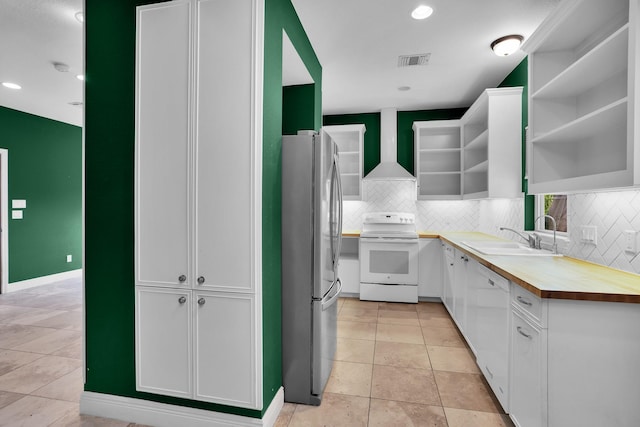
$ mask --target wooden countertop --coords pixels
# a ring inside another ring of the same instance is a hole
[[[503,240],[493,236],[476,232],[443,232],[438,236],[444,241],[461,250],[485,266],[542,298],[636,303],[640,303],[640,275],[619,270],[597,264],[568,257],[526,256],[497,256],[481,254],[464,245],[462,241],[485,240]]]
[[[360,237],[360,231],[358,230],[343,230],[342,232],[342,236],[345,237]]]
[[[430,231],[420,231],[419,233],[418,231],[419,238],[439,238],[440,234],[436,232]],[[343,230],[342,235],[344,237],[360,237],[360,233],[362,233],[358,230]]]

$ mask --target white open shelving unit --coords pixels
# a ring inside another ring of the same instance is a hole
[[[344,200],[362,200],[363,153],[363,141],[366,128],[364,124],[354,124],[352,125],[340,125],[324,126],[323,129],[331,136],[338,146],[340,173]]]
[[[570,192],[630,186],[640,184],[640,173],[635,166],[640,158],[636,148],[636,125],[638,41],[640,37],[637,30],[638,0],[564,0],[522,47],[529,55],[529,139],[527,147],[527,164],[530,193],[547,193]]]

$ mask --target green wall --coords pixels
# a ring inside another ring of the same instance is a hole
[[[295,85],[283,87],[282,130],[282,135],[296,135],[298,130],[313,130],[316,128],[315,123],[315,84],[306,84],[304,85]]]
[[[528,125],[528,59],[526,56],[517,67],[503,80],[498,87],[514,87],[523,86],[522,99],[522,171],[523,175],[522,180],[522,189],[525,194],[524,201],[524,226],[525,230],[534,230],[535,202],[535,196],[527,194],[527,181],[524,176],[526,168],[526,128]]]
[[[0,107],[0,148],[8,148],[9,250],[9,283],[82,268],[82,128],[15,110]],[[23,210],[23,220],[11,220],[11,199],[25,199],[27,208]],[[69,253],[74,260],[67,264],[66,257]]]
[[[411,173],[414,174],[414,162],[413,121],[419,121],[449,119],[458,119],[464,114],[466,108],[427,110],[413,111],[398,111],[397,116],[397,155],[398,163]],[[380,113],[363,113],[359,114],[327,115],[323,117],[323,125],[365,124],[366,131],[364,136],[363,171],[365,176],[380,163],[380,121]]]
[[[137,392],[135,386],[134,321],[134,120],[135,54],[135,6],[157,1],[116,0],[85,0],[85,112],[85,292],[86,332],[86,377],[85,390],[243,415],[259,418],[264,412]],[[302,26],[289,0],[265,0],[265,36],[263,112],[263,348],[263,400],[265,410],[282,384],[281,347],[281,297],[280,280],[281,268],[280,245],[281,197],[280,176],[281,172],[282,92],[282,29],[286,30],[315,83],[313,128],[319,129],[321,121],[321,68]]]

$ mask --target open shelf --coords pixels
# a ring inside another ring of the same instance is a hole
[[[363,171],[363,143],[365,128],[364,124],[354,124],[352,125],[338,125],[324,126],[323,129],[335,142],[338,148],[338,152],[343,191],[343,196],[345,200],[361,200],[361,182]]]
[[[487,173],[489,164],[488,160],[485,160],[470,167],[464,170],[465,173],[483,172]]]
[[[486,149],[488,145],[488,129],[486,129],[465,145],[465,150],[470,149]]]

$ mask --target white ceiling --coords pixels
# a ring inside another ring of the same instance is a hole
[[[323,67],[323,114],[374,112],[386,107],[395,107],[401,110],[450,108],[470,105],[484,88],[496,86],[524,57],[522,51],[505,58],[496,57],[488,48],[492,40],[507,34],[518,33],[528,37],[559,0],[291,0]],[[83,83],[75,78],[83,72],[83,25],[75,19],[75,13],[82,9],[83,0],[0,0],[0,81],[19,83],[24,88],[18,91],[0,87],[0,105],[76,125],[82,125],[84,109],[69,104],[83,100]],[[397,56],[431,52],[430,63],[425,67],[397,68]],[[434,7],[435,13],[426,21],[414,21],[409,12],[420,3]],[[69,72],[62,73],[53,68],[54,61],[69,65]],[[410,86],[410,91],[398,91],[399,86]]]
[[[448,108],[469,106],[485,88],[497,86],[525,56],[522,50],[508,57],[497,57],[490,49],[491,41],[508,34],[520,34],[527,38],[556,5],[558,0],[291,0],[323,68],[323,114],[375,112],[387,107],[395,107],[401,110]],[[397,68],[398,56],[431,53],[429,65],[404,68]],[[426,4],[434,9],[433,16],[423,21],[413,20],[409,14],[418,4]],[[411,90],[403,92],[397,89],[402,86],[409,86]]]

